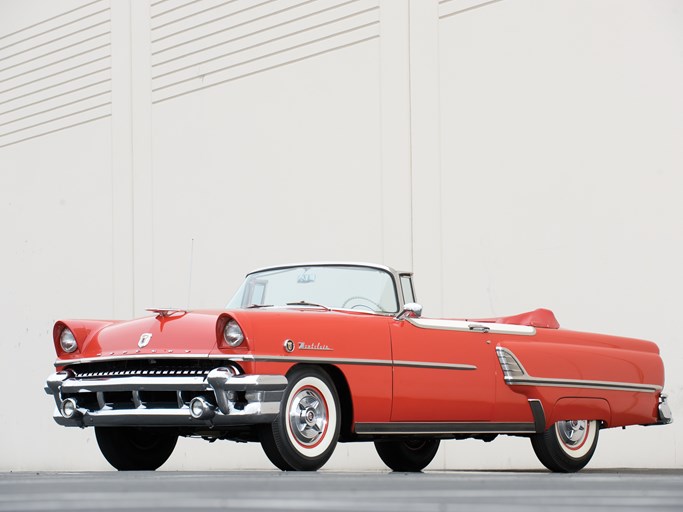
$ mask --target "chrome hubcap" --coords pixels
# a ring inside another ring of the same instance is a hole
[[[557,425],[557,431],[561,441],[563,443],[569,447],[573,447],[581,445],[584,441],[587,434],[587,428],[588,422],[585,420],[571,420],[567,421],[560,421]]]
[[[327,410],[323,399],[315,389],[308,388],[300,391],[296,394],[291,402],[289,413],[289,419],[291,430],[297,441],[301,444],[307,446],[311,446],[316,444],[324,433],[327,425],[328,419]]]

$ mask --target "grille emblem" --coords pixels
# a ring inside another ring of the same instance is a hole
[[[152,333],[143,333],[140,338],[138,342],[138,347],[142,348],[148,345],[152,337]]]

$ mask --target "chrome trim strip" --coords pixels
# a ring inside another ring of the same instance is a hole
[[[428,362],[406,361],[394,361],[393,364],[394,367],[403,367],[422,368],[441,369],[464,370],[476,370],[477,366],[474,365],[464,364],[436,363]]]
[[[509,385],[541,386],[542,387],[566,387],[596,389],[605,389],[610,390],[644,392],[646,393],[662,391],[662,387],[658,385],[608,381],[602,381],[578,379],[564,379],[535,377],[530,375],[519,360],[512,351],[506,348],[498,346],[496,349],[500,361],[502,356],[512,358],[521,371],[521,376],[518,370],[509,367],[501,361],[501,366],[504,373],[504,380]]]
[[[455,370],[476,370],[477,366],[466,364],[443,363],[437,362],[403,361],[396,361],[376,359],[333,358],[300,357],[292,356],[250,356],[250,360],[264,362],[271,362],[296,363],[300,362],[329,364],[350,365],[379,366],[387,366]]]
[[[389,422],[385,423],[355,423],[354,432],[359,435],[423,435],[472,434],[532,434],[537,432],[534,423],[500,423],[478,422],[458,422],[454,423],[440,422]]]
[[[582,380],[564,379],[542,378],[528,376],[526,377],[515,377],[505,378],[505,382],[510,385],[540,386],[543,387],[569,387],[578,388],[601,389],[624,391],[646,392],[647,393],[661,391],[662,387],[657,385],[628,383],[620,382]]]
[[[125,361],[133,359],[216,359],[227,361],[291,362],[295,363],[300,362],[330,364],[407,367],[455,370],[477,370],[476,365],[434,362],[404,361],[397,361],[374,359],[298,357],[292,356],[280,356],[276,355],[256,356],[250,354],[238,355],[212,354],[141,354],[139,355],[129,355],[111,356],[65,360],[58,359],[54,364],[55,367],[98,362]]]
[[[463,320],[437,319],[424,318],[406,318],[406,320],[416,327],[422,329],[445,330],[450,330],[462,332],[468,332],[490,334],[503,334],[525,336],[532,336],[536,334],[536,329],[531,326],[526,326],[510,324],[502,324],[486,322],[478,322]]]

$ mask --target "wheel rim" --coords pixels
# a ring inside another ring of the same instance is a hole
[[[316,388],[310,387],[304,387],[297,391],[290,402],[289,413],[289,423],[292,434],[297,443],[307,448],[311,448],[317,446],[324,438],[328,425],[328,411],[327,404],[322,394]]]
[[[588,436],[589,431],[588,422],[585,420],[569,420],[567,421],[561,421],[557,423],[557,431],[559,440],[569,449],[576,450],[580,448],[585,442]]]
[[[597,440],[598,424],[597,420],[567,420],[556,422],[555,427],[556,437],[560,448],[567,456],[573,459],[580,459],[590,454],[591,450],[594,449]]]

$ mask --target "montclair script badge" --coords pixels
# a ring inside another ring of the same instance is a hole
[[[140,338],[138,342],[138,347],[142,348],[148,345],[152,337],[152,333],[143,333]]]
[[[290,339],[286,339],[283,344],[284,350],[289,353],[293,352],[297,347],[299,350],[324,351],[332,351],[333,349],[327,345],[322,343],[316,342],[309,343],[303,342],[295,342]]]

